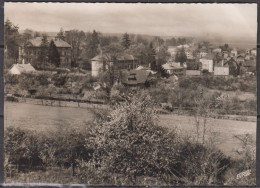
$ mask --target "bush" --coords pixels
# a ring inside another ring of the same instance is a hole
[[[179,161],[178,168],[179,176],[182,181],[183,185],[212,185],[223,184],[224,180],[224,176],[226,172],[231,166],[231,159],[226,157],[223,153],[218,150],[214,148],[211,148],[201,144],[186,141],[180,145],[180,151],[178,161]]]
[[[41,144],[40,144],[38,136],[34,133],[30,131],[26,130],[22,130],[18,128],[8,128],[5,132],[5,154],[7,158],[9,164],[16,165],[18,168],[18,170],[32,170],[36,168],[37,167],[43,167],[43,162],[41,158]]]
[[[90,148],[96,148],[91,163],[98,170],[102,170],[117,174],[122,174],[127,177],[134,183],[137,176],[145,176],[160,177],[171,174],[175,164],[176,163],[175,158],[176,153],[175,149],[176,141],[176,136],[174,132],[170,132],[166,129],[158,126],[155,110],[149,99],[141,97],[139,100],[134,97],[116,107],[109,116],[109,121],[102,121],[97,124],[91,130],[92,142],[86,141]],[[86,172],[86,178],[88,173]]]

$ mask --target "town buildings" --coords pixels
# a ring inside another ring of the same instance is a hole
[[[97,77],[100,73],[108,69],[109,66],[113,66],[114,70],[124,70],[122,69],[130,70],[134,69],[138,67],[138,62],[136,58],[132,55],[126,54],[119,55],[119,56],[115,58],[114,62],[113,62],[111,57],[108,57],[105,55],[100,54],[95,57],[91,59],[91,65],[92,69],[91,74],[93,77]]]
[[[37,63],[39,61],[39,57],[41,50],[41,45],[43,37],[37,37],[33,39],[31,39],[22,46],[19,49],[19,63],[25,62],[23,63],[29,63],[33,65]],[[70,45],[66,42],[58,38],[52,37],[47,37],[48,44],[49,43],[53,40],[55,45],[56,45],[60,58],[60,67],[66,68],[70,68],[71,66],[71,45]]]

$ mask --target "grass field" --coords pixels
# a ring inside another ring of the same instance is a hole
[[[72,126],[76,128],[84,128],[86,125],[86,123],[92,120],[93,116],[89,109],[74,107],[56,107],[37,105],[32,104],[20,103],[5,102],[5,128],[10,127],[18,127],[31,130],[43,132],[47,131],[55,131],[56,129],[61,127],[65,129],[68,127]],[[234,156],[236,155],[234,151],[240,147],[240,142],[233,137],[236,135],[240,135],[248,133],[248,134],[252,135],[255,144],[256,136],[256,122],[250,122],[229,120],[215,119],[208,119],[209,130],[216,135],[216,140],[217,147],[225,153],[230,156]],[[171,129],[176,127],[180,130],[181,134],[185,134],[188,136],[193,135],[195,128],[194,121],[193,117],[187,116],[180,116],[170,114],[172,115],[159,115],[159,125],[167,127]]]

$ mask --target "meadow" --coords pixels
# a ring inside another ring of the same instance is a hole
[[[74,107],[67,107],[47,106],[25,103],[5,102],[5,114],[4,118],[5,124],[5,128],[10,127],[18,127],[38,132],[52,132],[59,129],[64,129],[72,127],[79,129],[84,129],[88,122],[92,121],[93,117],[91,109],[86,106],[80,107],[80,108],[75,105]],[[239,121],[231,120],[215,119],[209,118],[207,121],[209,136],[214,136],[214,144],[225,154],[232,157],[237,157],[237,150],[239,150],[241,142],[235,137],[247,134],[252,136],[253,140],[253,143],[256,143],[256,122]],[[193,136],[195,132],[195,126],[194,117],[190,116],[184,116],[173,114],[161,114],[159,117],[159,125],[173,129],[173,128],[178,129],[179,132],[185,136]]]

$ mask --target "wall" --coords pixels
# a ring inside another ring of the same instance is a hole
[[[214,70],[214,75],[229,75],[229,68],[227,67],[215,67]]]

